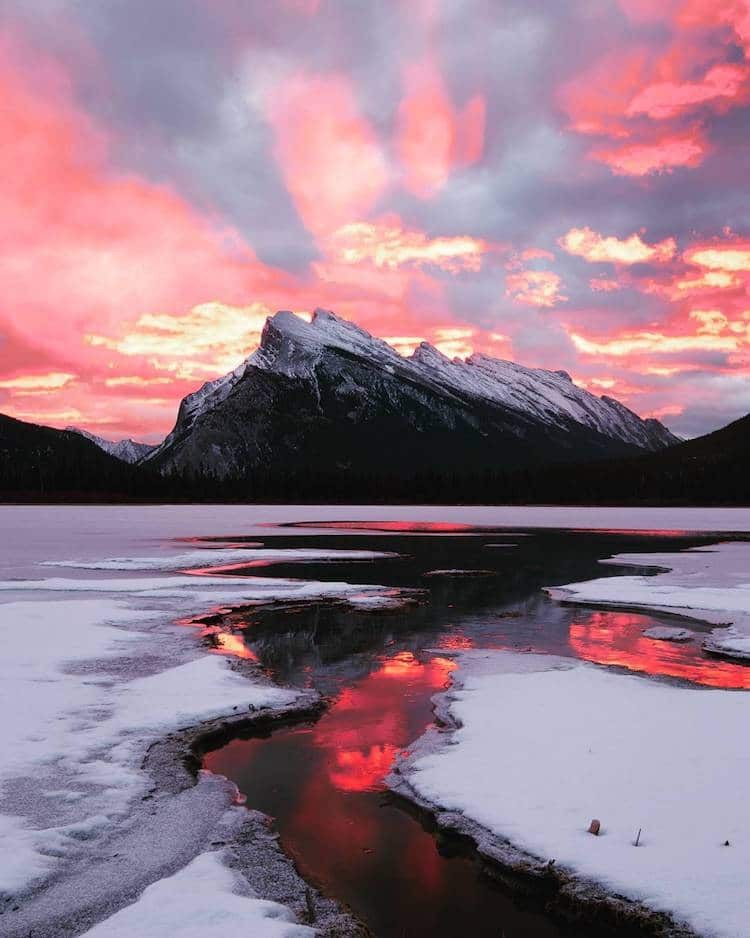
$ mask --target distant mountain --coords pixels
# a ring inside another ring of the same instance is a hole
[[[720,503],[744,502],[750,504],[750,414],[718,430],[682,443],[667,451],[637,461],[634,481],[640,484],[640,490],[645,497],[660,500],[673,500],[677,496],[693,501]]]
[[[157,447],[153,445],[134,441],[130,438],[117,441],[110,441],[80,428],[69,426],[65,430],[81,435],[94,443],[101,449],[124,462],[134,464],[152,452]]]
[[[326,310],[316,310],[311,324],[285,310],[266,320],[259,349],[232,373],[208,383],[182,401],[173,432],[142,461],[164,474],[185,475],[191,478],[236,479],[261,471],[267,473],[386,473],[394,477],[408,477],[424,471],[459,474],[481,471],[495,472],[554,463],[632,455],[656,451],[677,443],[677,438],[657,420],[644,420],[612,398],[595,396],[575,385],[566,373],[529,368],[481,355],[451,360],[424,342],[406,359],[381,340]]]
[[[118,459],[101,450],[98,446],[78,433],[60,430],[20,421],[0,414],[0,491],[7,497],[15,493],[37,497],[73,493],[87,497],[97,493],[101,497],[122,492],[132,486],[133,469]]]

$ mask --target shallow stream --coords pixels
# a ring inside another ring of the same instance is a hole
[[[315,723],[277,729],[269,738],[238,738],[206,756],[205,767],[233,779],[251,807],[273,816],[283,846],[306,879],[346,905],[380,938],[460,935],[550,938],[569,934],[531,903],[524,905],[490,881],[467,848],[431,831],[429,820],[386,791],[383,780],[397,754],[420,736],[432,718],[431,697],[445,688],[456,665],[449,652],[465,648],[504,648],[573,656],[666,679],[686,680],[711,687],[750,688],[750,668],[705,657],[699,648],[708,628],[630,611],[594,610],[562,605],[547,598],[541,587],[634,571],[630,568],[599,565],[598,560],[620,552],[668,551],[713,542],[716,538],[668,532],[652,534],[534,530],[507,531],[393,523],[343,532],[339,522],[335,535],[302,535],[291,528],[270,528],[266,546],[346,548],[395,551],[399,558],[356,563],[272,564],[262,574],[427,590],[419,604],[395,611],[362,612],[334,602],[281,605],[228,614],[205,635],[218,652],[256,658],[277,682],[313,687],[330,698],[331,705]],[[659,624],[684,624],[696,632],[694,640],[683,645],[645,638],[643,630]],[[258,575],[258,564],[230,572]]]

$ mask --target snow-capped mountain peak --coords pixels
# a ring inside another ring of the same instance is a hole
[[[135,464],[148,455],[156,448],[152,445],[135,441],[129,438],[116,441],[111,441],[76,427],[70,426],[65,429],[84,437],[97,445],[100,449],[125,462]]]
[[[175,429],[148,459],[161,467],[188,468],[225,476],[246,471],[248,466],[290,465],[298,461],[338,467],[391,459],[416,466],[424,460],[458,466],[537,463],[546,459],[583,459],[656,450],[678,441],[659,421],[646,421],[612,398],[598,397],[574,383],[566,372],[532,368],[480,354],[451,359],[425,341],[407,358],[382,340],[328,310],[317,309],[310,320],[285,309],[266,319],[258,349],[232,373],[208,383],[182,401]],[[392,443],[382,446],[387,435]]]

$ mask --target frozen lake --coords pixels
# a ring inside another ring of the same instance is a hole
[[[284,848],[309,882],[346,905],[379,936],[471,934],[521,936],[566,934],[534,904],[522,906],[489,882],[469,851],[432,831],[424,818],[386,792],[383,780],[396,756],[423,732],[432,719],[431,696],[444,689],[455,666],[450,653],[462,649],[506,649],[560,655],[706,688],[750,688],[750,667],[703,654],[710,626],[644,611],[564,605],[546,596],[543,587],[633,573],[633,568],[601,566],[612,554],[678,551],[750,532],[750,511],[731,509],[628,509],[309,506],[1,507],[0,613],[10,654],[2,678],[8,702],[38,701],[45,682],[66,681],[60,700],[71,699],[71,717],[58,713],[55,735],[32,744],[33,721],[46,719],[43,706],[28,706],[29,727],[6,727],[6,740],[27,755],[6,771],[0,815],[27,820],[7,827],[29,864],[29,882],[5,883],[0,859],[0,894],[18,895],[28,923],[48,922],[51,934],[80,934],[80,926],[39,905],[47,871],[60,867],[72,877],[127,816],[128,803],[113,804],[92,770],[94,762],[128,778],[138,798],[139,779],[130,778],[142,748],[172,728],[231,710],[239,677],[223,666],[237,660],[291,691],[256,690],[264,706],[277,706],[274,694],[313,690],[331,699],[321,718],[277,730],[267,739],[240,737],[206,756],[206,767],[233,780],[253,807],[273,816]],[[138,889],[176,867],[166,860],[106,904],[90,896],[83,920],[92,923],[132,900]],[[132,752],[106,755],[118,737],[101,729],[103,713],[131,741]],[[42,777],[44,791],[67,793],[66,808],[29,803]],[[689,640],[677,643],[648,637],[647,629],[686,626]],[[91,733],[91,748],[62,756],[66,732]],[[52,851],[49,833],[85,823],[88,831]],[[28,646],[22,652],[24,622],[47,656],[42,672]],[[187,831],[188,856],[205,850],[206,831]],[[142,706],[122,704],[136,680]],[[187,670],[184,704],[177,666]],[[28,684],[10,686],[20,667]],[[149,689],[158,718],[147,714]]]

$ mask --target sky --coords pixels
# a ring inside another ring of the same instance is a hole
[[[408,353],[424,338],[452,357],[479,352],[566,372],[593,393],[610,395],[686,437],[709,431],[750,412],[750,0],[145,0],[0,0],[0,412],[55,426],[78,425],[106,437],[157,441],[171,428],[182,396],[234,367],[256,348],[265,317],[278,309],[330,308]]]

